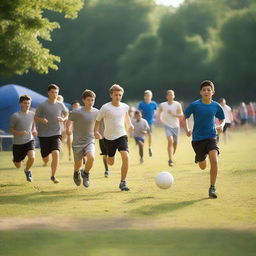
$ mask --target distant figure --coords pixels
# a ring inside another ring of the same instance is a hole
[[[94,130],[95,137],[98,139],[102,139],[99,129],[100,121],[104,119],[104,126],[105,124],[104,133],[104,142],[107,152],[107,160],[109,165],[114,165],[116,151],[117,149],[120,153],[122,161],[121,172],[121,180],[119,186],[121,191],[129,191],[129,188],[126,183],[126,177],[128,172],[129,160],[128,140],[126,131],[125,126],[125,120],[130,130],[134,128],[132,124],[128,113],[129,109],[129,106],[121,101],[124,91],[122,87],[114,83],[109,90],[110,96],[112,101],[103,105],[100,110],[97,117]]]
[[[248,112],[246,106],[247,105],[243,102],[242,101],[239,107],[239,114],[241,125],[246,125],[248,121]]]
[[[58,167],[59,161],[59,155],[61,147],[61,124],[67,120],[68,114],[68,110],[62,102],[57,101],[59,91],[59,87],[53,83],[48,86],[48,100],[43,102],[38,105],[36,110],[35,117],[36,122],[38,122],[38,135],[40,143],[41,153],[42,158],[45,166],[48,162],[50,153],[52,155],[51,170],[51,180],[56,184],[60,182],[56,177],[56,172]]]
[[[220,97],[219,102],[224,112],[225,118],[225,124],[223,130],[223,134],[224,142],[226,143],[228,138],[228,134],[227,130],[231,127],[231,124],[233,120],[233,116],[231,107],[226,104],[226,102],[225,98],[221,98]]]
[[[95,141],[93,129],[98,111],[99,110],[93,107],[95,101],[96,95],[93,91],[86,89],[82,95],[82,100],[85,106],[76,110],[71,111],[67,123],[67,131],[69,135],[73,131],[73,141],[72,146],[74,157],[74,170],[73,177],[74,183],[79,187],[81,183],[81,175],[83,179],[83,184],[87,189],[90,185],[90,181],[89,178],[91,169],[93,165],[95,156]],[[83,159],[85,159],[85,163],[84,170],[81,170],[83,163]]]
[[[67,145],[68,151],[69,161],[71,161],[72,160],[71,155],[72,146],[73,136],[72,132],[71,130],[69,135],[67,132]],[[71,102],[71,111],[78,109],[82,108],[81,107],[80,102],[78,100],[74,100],[76,101]]]
[[[167,146],[168,158],[169,156],[168,164],[171,168],[174,164],[173,157],[176,151],[178,142],[178,138],[180,131],[180,118],[183,117],[183,113],[181,104],[177,101],[174,100],[175,96],[175,94],[173,90],[167,90],[166,95],[167,101],[160,104],[159,107],[159,120],[162,124],[163,123],[168,143]]]
[[[185,117],[185,121],[184,126],[187,136],[191,136],[191,131],[188,126],[187,118],[189,118],[193,113],[194,123],[192,141],[192,145],[194,150],[196,154],[195,158],[195,162],[198,163],[201,169],[205,169],[207,166],[207,162],[206,159],[208,154],[210,162],[210,179],[209,198],[217,198],[217,195],[215,186],[218,170],[218,159],[219,149],[217,145],[216,136],[216,130],[218,133],[222,132],[225,122],[225,118],[224,113],[220,105],[216,102],[212,100],[212,96],[213,96],[215,92],[214,85],[210,80],[206,80],[201,83],[200,87],[200,91],[201,99],[196,101],[192,103],[185,109],[184,113]],[[215,128],[215,117],[219,118],[219,125]]]
[[[140,102],[138,109],[141,111],[142,115],[143,118],[146,119],[150,127],[150,133],[148,133],[149,153],[150,158],[152,155],[152,147],[151,149],[152,143],[152,134],[153,130],[152,127],[155,121],[154,118],[157,108],[157,103],[154,101],[152,101],[152,97],[153,97],[152,91],[148,90],[147,89],[144,93],[144,101]]]
[[[19,97],[20,111],[13,114],[10,119],[10,132],[14,135],[13,144],[13,161],[16,167],[19,168],[21,167],[21,162],[25,159],[26,155],[28,157],[24,171],[27,181],[32,182],[32,173],[31,168],[34,162],[35,158],[35,147],[34,138],[37,134],[35,129],[34,118],[35,113],[31,111],[30,112],[31,100],[30,96],[26,95],[23,95]]]
[[[133,136],[139,148],[140,163],[142,164],[144,161],[143,157],[144,155],[144,145],[145,135],[149,133],[150,133],[150,128],[146,119],[143,119],[142,116],[141,112],[137,110],[136,112],[135,110],[135,117],[132,121],[132,123],[134,127]]]
[[[255,125],[256,121],[256,110],[253,102],[249,102],[249,104],[247,106],[248,118],[248,122],[253,125]]]

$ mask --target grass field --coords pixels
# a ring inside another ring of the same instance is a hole
[[[208,199],[209,175],[209,169],[202,171],[194,163],[194,156],[190,143],[190,139],[182,134],[175,159],[176,165],[172,168],[168,167],[165,136],[161,129],[156,129],[154,135],[153,157],[149,158],[146,153],[144,165],[140,165],[137,149],[134,142],[130,139],[130,167],[127,181],[132,191],[122,193],[118,188],[120,177],[120,159],[118,155],[116,165],[111,168],[110,177],[106,179],[103,175],[103,164],[97,150],[95,165],[92,170],[90,188],[76,187],[72,181],[73,163],[68,161],[67,152],[64,150],[58,173],[61,183],[56,185],[50,182],[50,167],[42,167],[39,151],[33,170],[34,182],[26,183],[23,171],[14,169],[11,160],[11,152],[0,152],[0,255],[100,255],[104,256],[145,255],[256,255],[256,198],[255,194],[256,176],[256,130],[250,130],[245,133],[237,131],[231,133],[232,137],[228,144],[221,143],[220,170],[217,182],[218,199]],[[154,183],[154,178],[159,171],[169,171],[173,174],[175,181],[173,186],[167,190],[159,190]]]

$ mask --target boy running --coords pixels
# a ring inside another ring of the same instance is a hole
[[[90,171],[93,165],[95,152],[95,140],[93,130],[98,111],[99,110],[93,107],[95,100],[96,96],[94,92],[90,90],[85,90],[82,95],[82,99],[84,106],[79,109],[71,111],[69,117],[67,124],[67,133],[70,134],[72,133],[72,125],[73,127],[73,141],[72,145],[74,158],[74,170],[73,179],[76,185],[80,187],[81,181],[80,174],[83,179],[83,184],[85,187],[89,187],[90,183],[89,179]],[[83,164],[83,159],[85,159],[85,166],[84,170],[80,170]]]
[[[134,127],[133,136],[139,148],[140,161],[141,165],[144,161],[143,159],[144,151],[144,145],[145,135],[148,133],[150,133],[150,128],[147,121],[146,120],[142,118],[142,115],[140,111],[135,111],[135,118],[132,122],[132,123]]]
[[[48,86],[48,100],[38,105],[35,115],[35,119],[38,123],[38,135],[40,143],[41,155],[45,164],[46,165],[49,160],[49,155],[52,154],[51,171],[51,179],[55,184],[60,182],[56,177],[56,173],[59,161],[59,154],[61,146],[61,124],[67,120],[68,112],[67,108],[65,106],[62,102],[57,101],[59,91],[59,87],[53,83]]]
[[[191,136],[191,131],[188,127],[187,118],[189,118],[192,113],[194,120],[194,125],[192,135],[192,146],[196,154],[195,158],[195,162],[198,163],[201,169],[205,169],[207,166],[206,158],[208,153],[210,164],[210,179],[209,198],[217,198],[216,190],[215,186],[218,170],[218,159],[219,149],[217,145],[216,138],[217,133],[221,133],[223,129],[225,122],[225,118],[224,113],[220,105],[216,102],[211,99],[215,92],[213,82],[206,80],[201,83],[200,87],[200,91],[201,99],[194,102],[189,105],[184,112],[185,116],[185,124],[184,126],[187,136]],[[219,125],[215,128],[215,116],[220,120]]]
[[[173,157],[176,151],[178,142],[178,138],[180,131],[180,125],[179,118],[183,117],[183,113],[181,104],[177,101],[174,101],[175,95],[174,91],[169,89],[166,93],[166,95],[167,101],[160,104],[159,107],[159,116],[160,122],[164,124],[164,127],[168,143],[167,146],[167,150],[169,158],[168,163],[168,164],[171,168],[174,164],[173,159]]]
[[[28,157],[24,171],[27,181],[32,182],[32,172],[30,169],[34,163],[35,157],[35,150],[34,152],[35,147],[34,140],[33,136],[36,136],[36,132],[34,129],[34,112],[29,110],[31,105],[31,97],[27,95],[23,95],[19,97],[20,110],[12,115],[10,119],[10,132],[14,135],[13,144],[13,161],[16,167],[19,168],[21,167],[21,163],[27,155]]]
[[[128,191],[129,189],[126,183],[126,178],[128,170],[129,159],[128,146],[128,140],[125,128],[125,121],[127,122],[129,129],[134,129],[132,124],[128,112],[130,107],[126,104],[121,102],[122,97],[124,92],[123,88],[116,84],[114,84],[109,90],[112,101],[103,105],[98,113],[95,125],[94,132],[97,139],[103,138],[99,132],[99,128],[100,122],[103,118],[105,127],[104,132],[104,143],[106,147],[108,157],[107,158],[109,166],[114,164],[116,149],[120,152],[122,160],[121,173],[121,181],[118,187],[123,191]]]
[[[150,127],[150,133],[148,133],[149,152],[149,156],[151,157],[152,155],[152,151],[151,147],[152,143],[152,127],[154,123],[154,116],[157,109],[157,103],[154,101],[152,101],[152,97],[153,97],[152,91],[148,90],[147,89],[144,93],[144,101],[143,101],[139,104],[138,109],[141,111],[142,115],[143,118],[146,119]]]

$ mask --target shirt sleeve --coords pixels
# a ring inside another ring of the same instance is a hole
[[[218,107],[218,108],[215,116],[220,120],[226,119],[225,118],[224,112],[220,105],[219,104]]]
[[[75,111],[70,111],[68,118],[68,120],[73,121],[75,121],[75,117],[76,115]]]
[[[140,104],[139,102],[138,109],[141,111],[143,111],[142,105],[142,101]]]
[[[35,116],[41,117],[42,113],[42,106],[43,105],[39,104],[36,109]]]
[[[192,115],[190,114],[193,114],[193,105],[191,104],[185,109],[184,114],[186,118],[188,118]]]
[[[16,116],[14,115],[12,115],[10,119],[10,128],[14,128],[16,123]]]
[[[96,118],[96,121],[101,121],[105,116],[105,108],[102,107],[99,111]]]
[[[149,125],[147,121],[148,120],[145,120],[144,125],[146,130],[149,131],[150,129]]]
[[[154,102],[154,110],[157,110],[158,105],[156,104],[158,103]]]
[[[62,113],[66,113],[65,114],[69,112],[67,108],[63,102],[62,105]]]

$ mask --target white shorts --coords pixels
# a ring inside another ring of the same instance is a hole
[[[74,161],[77,162],[83,159],[84,155],[85,157],[88,152],[96,153],[95,152],[95,143],[94,142],[90,143],[84,146],[72,146],[74,158]]]
[[[164,127],[165,131],[167,137],[173,137],[173,139],[176,143],[178,141],[178,137],[180,132],[180,128],[179,127],[175,128],[171,128],[171,127],[165,125]]]

